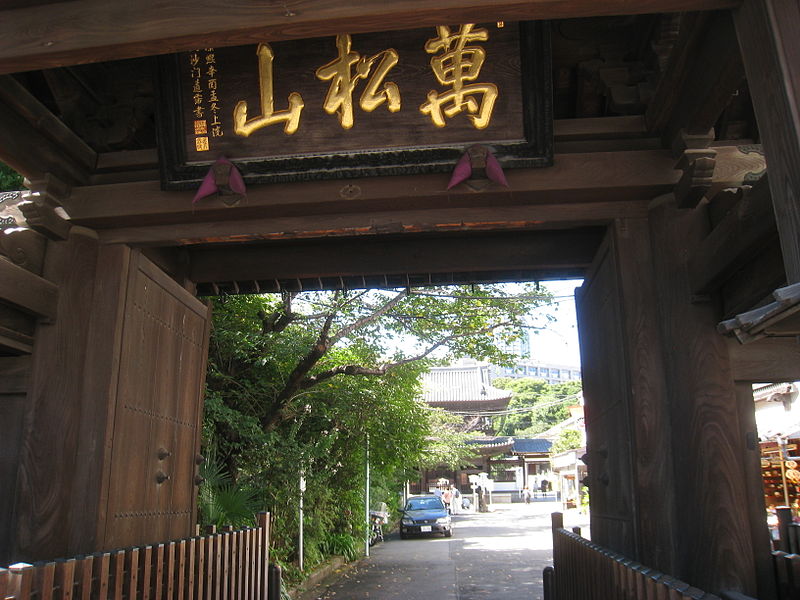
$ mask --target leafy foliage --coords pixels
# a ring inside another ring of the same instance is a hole
[[[497,378],[491,383],[496,387],[513,391],[514,395],[509,404],[509,410],[529,408],[531,409],[504,416],[498,426],[499,435],[533,436],[546,430],[569,417],[568,407],[574,402],[575,395],[581,390],[581,384],[578,380],[555,384],[548,384],[545,380],[530,378]]]
[[[203,435],[206,454],[212,454],[240,493],[253,489],[260,508],[274,513],[273,556],[291,579],[301,577],[296,568],[301,474],[305,477],[304,510],[305,565],[312,566],[332,552],[359,546],[367,534],[363,504],[367,447],[372,472],[371,499],[397,509],[402,482],[424,466],[461,463],[469,452],[453,418],[420,403],[419,375],[435,360],[461,356],[502,360],[507,357],[495,345],[506,325],[518,328],[531,306],[548,298],[530,289],[520,298],[493,286],[429,290],[419,294],[400,291],[343,292],[224,297],[214,301]]]
[[[237,528],[254,525],[254,514],[260,510],[256,491],[241,486],[233,482],[222,464],[217,459],[213,452],[201,466],[200,473],[204,480],[200,487],[198,499],[198,507],[202,523],[216,526],[231,525]]]
[[[570,450],[580,448],[583,444],[582,435],[580,431],[573,429],[565,429],[554,442],[551,448],[551,453],[556,454]]]
[[[4,163],[0,163],[0,192],[5,191],[13,191],[23,189],[23,177]]]

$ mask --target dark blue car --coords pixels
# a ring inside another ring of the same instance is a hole
[[[445,537],[452,537],[452,525],[451,518],[441,498],[433,495],[429,496],[418,496],[409,498],[403,511],[400,527],[400,538],[405,539],[411,534],[443,533]]]

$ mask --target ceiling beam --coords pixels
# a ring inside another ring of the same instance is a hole
[[[235,207],[225,206],[220,197],[210,197],[192,205],[193,191],[161,191],[159,182],[143,182],[74,188],[70,198],[62,202],[73,223],[99,230],[163,225],[210,224],[224,229],[222,222],[256,219],[284,219],[320,216],[334,222],[341,215],[349,213],[371,213],[449,209],[451,213],[450,222],[463,220],[458,211],[491,207],[496,220],[509,220],[500,212],[538,204],[619,202],[648,199],[669,191],[678,180],[680,173],[674,170],[674,162],[667,150],[556,154],[554,166],[540,169],[507,169],[506,174],[510,188],[494,185],[479,193],[472,192],[465,184],[447,191],[448,174],[435,174],[287,183],[249,186],[245,200]],[[575,213],[568,206],[564,214]],[[273,225],[267,231],[276,231]]]
[[[32,181],[44,181],[48,174],[69,185],[86,184],[97,159],[96,153],[46,107],[12,77],[0,75],[0,161],[4,162]]]
[[[734,15],[745,68],[761,137],[769,166],[769,180],[788,283],[800,282],[800,146],[800,36],[796,35],[800,27],[800,7],[797,2],[769,0],[747,0]]]
[[[396,211],[298,216],[278,218],[254,218],[231,221],[185,223],[173,225],[159,225],[97,230],[100,241],[107,244],[125,243],[134,246],[174,246],[213,243],[231,243],[294,239],[364,237],[400,234],[497,231],[513,231],[559,229],[605,224],[616,218],[639,218],[647,215],[647,200],[615,202],[550,204],[493,208],[493,207],[420,210],[405,211],[400,208]]]
[[[701,243],[688,263],[689,279],[694,294],[706,294],[715,290],[747,262],[771,239],[777,238],[777,229],[767,179],[765,175],[749,192],[745,193],[739,201]]]
[[[736,381],[754,383],[794,381],[800,379],[800,346],[794,338],[764,338],[745,345],[741,344],[733,338],[728,338],[727,342],[733,377]]]
[[[667,144],[671,144],[678,133],[682,130],[691,135],[705,134],[714,127],[717,120],[745,79],[736,33],[730,13],[725,10],[714,13],[695,13],[682,15],[679,38],[647,110],[646,119],[651,131],[661,134]]]
[[[604,228],[586,228],[580,230],[558,231],[518,232],[512,235],[506,234],[431,236],[407,236],[384,239],[367,238],[232,246],[193,248],[189,250],[190,279],[197,283],[245,280],[275,280],[407,274],[464,272],[473,273],[543,270],[583,270],[591,262],[603,236]]]
[[[509,21],[708,10],[738,6],[738,0],[603,0],[449,0],[427,3],[411,0],[377,1],[299,0],[240,0],[222,3],[210,0],[174,0],[165,3],[154,0],[76,0],[0,11],[0,74],[183,51],[199,47],[220,47],[290,39],[301,39],[347,32],[352,33],[428,27],[446,23]]]

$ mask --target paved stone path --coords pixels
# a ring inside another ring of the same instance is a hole
[[[531,504],[497,504],[492,513],[458,515],[454,517],[454,534],[452,538],[428,537],[401,540],[396,533],[388,536],[386,541],[373,547],[370,556],[344,572],[334,582],[323,584],[305,595],[303,600],[484,600],[542,600],[542,569],[552,563],[552,540],[550,526],[550,513],[561,509],[561,504],[553,502],[535,502]],[[588,517],[572,510],[565,513],[565,527],[581,526],[588,530]]]

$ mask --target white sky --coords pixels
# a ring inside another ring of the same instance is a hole
[[[579,345],[574,295],[574,290],[582,284],[582,280],[544,281],[541,285],[551,292],[555,296],[557,310],[552,313],[557,319],[546,328],[531,336],[531,358],[539,362],[580,367]]]

